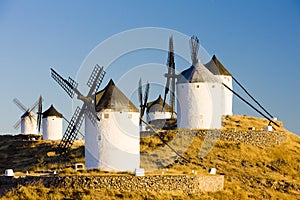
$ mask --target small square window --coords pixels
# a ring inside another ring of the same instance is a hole
[[[108,113],[104,113],[104,119],[108,119],[109,118],[109,114]]]
[[[198,85],[195,87],[199,88],[201,86]]]
[[[101,135],[99,134],[98,136],[98,140],[101,140]]]
[[[212,88],[215,88],[215,85],[212,85]]]

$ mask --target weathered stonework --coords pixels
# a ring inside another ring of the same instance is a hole
[[[192,176],[182,175],[178,175],[174,176],[170,175],[161,176],[161,175],[138,177],[126,175],[120,175],[118,176],[68,176],[62,177],[58,176],[52,177],[37,177],[29,176],[22,178],[14,178],[0,177],[0,185],[3,187],[8,186],[13,187],[17,187],[17,185],[28,185],[41,184],[47,187],[84,188],[93,189],[97,189],[104,188],[117,190],[122,191],[142,191],[140,190],[149,191],[154,191],[158,192],[163,191],[182,191],[189,194],[205,192],[214,192],[218,191],[223,190],[224,186],[224,176],[220,175]]]

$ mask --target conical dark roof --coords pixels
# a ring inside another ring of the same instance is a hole
[[[216,75],[222,75],[231,76],[231,74],[229,72],[222,64],[217,58],[214,54],[212,58],[209,62],[203,65],[213,74]]]
[[[61,118],[64,116],[56,110],[52,104],[46,111],[42,113],[43,117],[41,118],[46,118],[50,116],[55,116]]]
[[[178,78],[177,79],[177,83],[185,83],[190,82],[188,83],[199,82],[205,82],[204,78],[206,78],[201,74],[200,74],[196,67],[193,64],[192,66],[185,70],[181,72]],[[231,75],[228,71],[221,63],[216,57],[217,56],[213,55],[212,59],[207,63],[203,65],[214,75],[224,75],[231,76]]]
[[[172,110],[171,106],[166,103],[165,104],[164,108],[162,111],[163,106],[163,102],[164,102],[160,94],[159,97],[155,100],[148,103],[147,104],[147,109],[146,111],[147,113],[152,112],[171,112]]]
[[[139,111],[136,107],[123,93],[115,84],[112,79],[111,79],[105,88],[96,94],[95,99],[96,108],[96,112],[99,112],[105,109],[111,109],[111,111],[128,112],[139,112]]]
[[[193,64],[192,66],[185,70],[181,72],[177,79],[177,83],[186,83],[201,82],[205,82],[204,79],[204,78],[199,72]]]
[[[31,114],[28,110],[26,111],[25,112],[21,117],[22,118],[24,118],[28,116],[33,116],[34,118],[34,115],[32,111],[31,110]]]

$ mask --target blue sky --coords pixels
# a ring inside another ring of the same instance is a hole
[[[17,97],[27,106],[33,104],[41,93],[44,97],[44,109],[52,104],[70,119],[72,112],[71,100],[51,78],[49,68],[53,67],[64,76],[71,76],[75,78],[81,64],[89,53],[93,49],[101,42],[113,35],[133,28],[152,27],[160,27],[176,30],[189,36],[197,34],[201,44],[210,55],[216,54],[219,59],[228,70],[272,113],[284,122],[286,128],[291,131],[300,134],[300,105],[300,78],[300,50],[300,1],[221,1],[217,0],[207,1],[75,1],[68,0],[60,1],[16,1],[0,0],[0,87],[1,91],[0,108],[2,115],[0,123],[0,133],[17,132],[12,127],[22,113],[12,102],[13,97]],[[236,98],[234,98],[234,113],[259,116]],[[124,65],[131,66],[135,61],[134,56],[128,56]],[[157,58],[165,65],[166,59],[166,53],[162,52],[161,58]],[[188,67],[177,64],[177,69],[182,70]],[[114,78],[113,70],[106,76]]]

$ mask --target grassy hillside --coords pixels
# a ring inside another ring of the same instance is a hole
[[[31,135],[19,135],[13,136],[9,135],[0,136],[0,169],[1,173],[4,173],[4,169],[11,168],[16,171],[20,171],[24,172],[29,171],[48,170],[57,168],[58,167],[64,167],[66,163],[64,159],[59,158],[59,160],[52,156],[56,148],[60,141],[45,141],[41,140],[41,136]],[[71,153],[72,162],[84,162],[84,147],[82,141],[76,141],[73,146]],[[32,138],[36,138],[33,141]]]
[[[34,185],[25,187],[21,186],[6,194],[2,199],[15,199],[28,197],[32,199],[38,197],[41,199],[51,198],[80,199],[172,199],[249,199],[300,199],[300,137],[285,130],[280,122],[281,127],[274,132],[274,137],[285,135],[284,143],[269,145],[257,145],[257,143],[252,143],[240,142],[239,138],[231,140],[227,138],[219,139],[214,134],[209,137],[203,136],[201,130],[190,131],[186,130],[162,131],[161,133],[164,140],[178,151],[184,158],[177,157],[157,136],[149,136],[141,139],[141,165],[150,171],[148,174],[161,174],[163,170],[165,174],[190,174],[193,169],[199,174],[207,174],[209,168],[213,167],[217,168],[217,174],[225,174],[225,187],[224,191],[213,193],[209,193],[194,195],[189,195],[179,191],[166,193],[144,192],[137,193],[133,192],[119,193],[121,192],[108,189],[94,190],[93,191],[81,189],[46,188]],[[9,136],[2,136],[0,139],[0,158],[1,156],[0,166],[1,170],[9,167],[19,171],[49,169],[58,167],[58,164],[54,162],[47,155],[57,144],[57,142],[41,141],[26,141]],[[251,134],[261,134],[260,137],[268,136],[268,132],[248,131],[248,127],[254,127],[258,131],[268,124],[265,120],[246,116],[232,116],[223,119],[224,131],[235,131],[247,131],[251,141]],[[83,148],[79,142],[73,149],[72,156],[74,162],[83,162]],[[264,138],[273,139],[269,136]],[[82,173],[87,175],[89,172]]]

